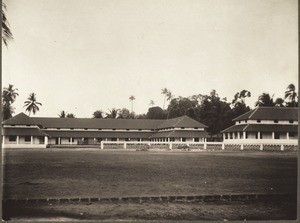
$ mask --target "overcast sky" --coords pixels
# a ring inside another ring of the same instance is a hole
[[[130,108],[129,95],[135,95],[134,108],[135,113],[146,113],[149,107],[150,100],[154,100],[155,104],[162,107],[164,98],[160,90],[165,87],[170,89],[175,96],[190,96],[194,94],[209,94],[212,89],[216,89],[220,96],[232,100],[235,93],[244,89],[249,90],[253,96],[245,102],[252,108],[259,95],[264,92],[275,94],[274,97],[284,97],[284,92],[289,84],[294,83],[298,87],[298,6],[297,0],[85,0],[6,0],[7,15],[14,38],[2,51],[3,57],[3,76],[2,87],[13,83],[19,90],[19,96],[14,104],[16,115],[24,110],[23,105],[30,92],[37,93],[37,100],[44,104],[36,115],[56,117],[61,110],[73,113],[78,117],[90,117],[97,108],[107,112],[109,108]]]

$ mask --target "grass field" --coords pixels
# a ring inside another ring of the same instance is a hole
[[[235,152],[222,151],[206,152],[194,152],[188,151],[184,152],[162,151],[158,152],[116,151],[102,151],[98,149],[46,149],[42,150],[32,149],[20,150],[10,149],[3,152],[4,188],[4,198],[50,198],[95,197],[146,196],[169,195],[193,195],[216,194],[269,193],[296,193],[297,187],[297,153],[264,152],[260,151],[254,152],[239,151]]]

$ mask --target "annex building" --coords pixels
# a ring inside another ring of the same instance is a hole
[[[223,135],[223,139],[224,143],[232,143],[239,144],[246,143],[270,144],[275,143],[298,144],[298,108],[294,107],[258,107],[234,119],[235,123],[236,124],[222,131]]]
[[[60,118],[38,117],[30,117],[22,113],[2,122],[2,141],[4,148],[27,148],[36,147],[45,148],[50,145],[100,145],[101,141],[128,141],[139,142],[143,141],[160,142],[205,142],[208,135],[206,131],[207,126],[187,116],[164,120],[138,119],[111,119],[79,118]]]

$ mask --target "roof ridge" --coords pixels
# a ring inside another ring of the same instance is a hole
[[[255,110],[254,108],[254,112],[249,116],[249,119],[256,113],[259,108],[258,106]]]

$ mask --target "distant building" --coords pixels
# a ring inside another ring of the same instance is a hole
[[[201,123],[186,116],[165,120],[133,119],[104,119],[72,118],[56,118],[34,117],[30,117],[23,113],[20,113],[2,123],[3,131],[3,144],[5,148],[14,147],[18,148],[25,147],[39,147],[44,148],[49,145],[96,145],[101,143],[101,141],[144,141],[167,142],[204,142],[208,136],[206,129],[207,127]]]
[[[258,107],[234,119],[235,123],[236,124],[222,131],[223,135],[223,139],[224,143],[289,143],[293,143],[297,144],[298,140],[298,108],[282,107]]]

